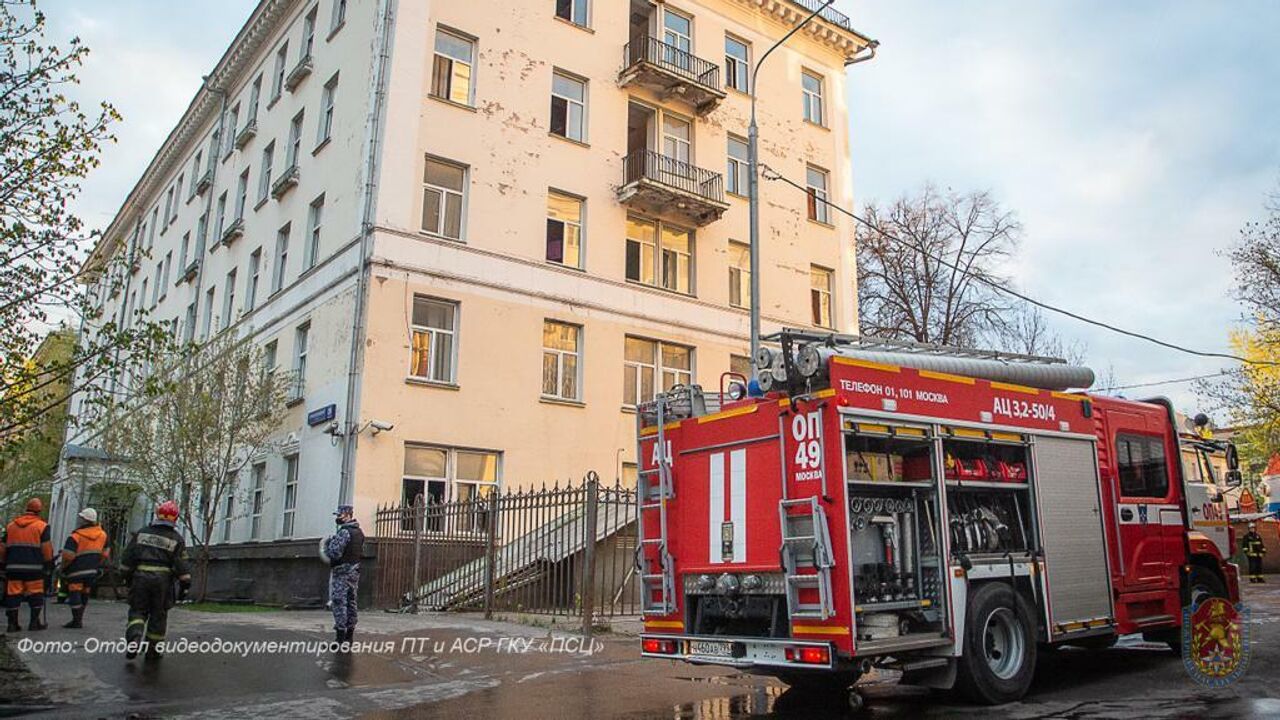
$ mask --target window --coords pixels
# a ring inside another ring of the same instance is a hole
[[[209,287],[206,293],[205,305],[201,327],[201,339],[203,340],[208,338],[210,334],[212,326],[213,308],[215,297],[215,287]]]
[[[456,523],[454,527],[446,528],[446,518],[441,514],[427,512],[425,530],[439,532],[447,529],[476,532],[483,531],[487,526],[488,515],[486,506],[482,503],[498,485],[500,469],[500,453],[494,452],[406,445],[402,494],[405,504],[412,504],[420,494],[428,507],[450,501],[475,503],[470,510],[448,516],[447,522]]]
[[[580,142],[586,142],[586,82],[556,70],[553,74],[550,129],[552,134]]]
[[[744,196],[749,194],[750,169],[748,141],[729,134],[728,139],[726,189],[728,193]]]
[[[256,305],[257,295],[257,291],[260,277],[262,256],[262,248],[260,247],[253,251],[249,260],[249,275],[246,289],[245,312],[253,310]]]
[[[270,188],[272,180],[272,167],[274,151],[274,140],[263,149],[258,194],[258,199],[259,203],[266,201]]]
[[[1167,495],[1169,486],[1168,471],[1163,438],[1126,434],[1119,434],[1116,439],[1118,468],[1122,495],[1130,497],[1163,498]]]
[[[290,230],[290,224],[286,224],[278,231],[275,254],[275,262],[272,279],[271,293],[275,294],[283,288],[287,266],[288,250]]]
[[[207,246],[208,224],[208,211],[200,215],[197,221],[195,252],[192,258],[193,262],[198,261],[202,256]]]
[[[731,241],[728,245],[729,265],[728,275],[729,281],[729,302],[731,306],[742,308],[750,308],[750,284],[751,280],[750,263],[750,245]]]
[[[186,308],[184,320],[183,341],[187,343],[193,343],[196,326],[196,319],[197,311],[196,302],[191,302]]]
[[[171,223],[176,216],[173,200],[174,200],[174,188],[172,185],[166,192],[164,217],[166,222],[166,226]]]
[[[188,266],[188,262],[190,245],[190,232],[188,232],[183,235],[180,245],[180,270],[184,272]]]
[[[237,486],[234,475],[228,475],[226,495],[224,503],[222,542],[226,543],[230,542],[233,527],[234,509],[234,503]]]
[[[636,218],[628,218],[626,261],[627,280],[687,294],[693,294],[692,280],[693,234],[687,230]]]
[[[305,16],[304,20],[302,36],[302,46],[299,53],[299,62],[303,62],[310,57],[313,48],[318,10],[318,4]]]
[[[752,364],[749,357],[741,355],[730,354],[730,372],[740,375],[749,379],[752,377]]]
[[[690,384],[692,377],[693,350],[687,347],[628,336],[625,340],[624,381],[624,404],[631,406],[650,401],[655,397],[655,383],[661,382],[657,387],[666,390],[676,385]]]
[[[265,490],[266,468],[265,463],[253,464],[251,471],[252,484],[251,505],[251,527],[250,538],[256,540],[261,538],[261,517],[263,512],[265,497]]]
[[[216,204],[215,225],[214,237],[215,245],[221,240],[225,225],[227,198],[227,193],[225,192],[220,195]]]
[[[416,296],[413,301],[411,359],[410,377],[449,384],[455,383],[456,335],[458,303]]]
[[[235,205],[234,211],[236,220],[241,220],[244,216],[244,212],[247,201],[247,188],[249,181],[249,175],[250,171],[247,167],[241,174],[237,181],[237,185]]]
[[[692,156],[692,124],[683,118],[667,113],[662,114],[662,130],[663,156],[687,164],[691,162]]]
[[[467,175],[466,167],[449,162],[428,157],[425,163],[422,228],[427,233],[457,240],[462,237],[462,222],[465,186]]]
[[[189,198],[194,197],[199,183],[201,162],[202,162],[202,151],[197,151],[194,157],[191,170],[192,176],[192,180],[189,189]]]
[[[347,0],[333,0],[330,34],[334,33],[342,26],[345,21],[345,17],[347,6]]]
[[[175,184],[175,188],[176,192],[171,221],[175,221],[177,218],[179,210],[182,188],[184,181],[184,175],[180,174]],[[193,177],[193,184],[195,181]]]
[[[406,445],[402,485],[402,500],[404,505],[416,505],[420,496],[423,505],[430,506],[445,503],[448,497],[448,450],[429,447],[418,447]],[[444,517],[439,513],[428,512],[425,516],[424,531],[441,532],[444,528]],[[408,531],[413,529],[411,519],[407,517],[401,528]]]
[[[589,0],[555,0],[555,15],[562,19],[583,27],[589,27],[589,13],[590,5]]]
[[[263,77],[261,72],[255,79],[251,87],[248,109],[246,116],[246,126],[254,124],[258,115]]]
[[[547,320],[544,324],[543,337],[543,369],[542,392],[543,397],[575,401],[580,400],[580,342],[581,330],[579,326]]]
[[[824,170],[808,165],[806,173],[806,179],[808,195],[808,219],[825,224],[830,224],[830,214],[828,182],[828,173]]]
[[[159,292],[159,296],[162,300],[167,294],[167,289],[171,275],[172,263],[172,251],[168,251],[164,257],[162,277],[163,279]]]
[[[692,31],[693,19],[668,8],[662,13],[663,19],[663,41],[675,50],[668,53],[668,61],[687,70],[689,62],[689,54],[693,52]]]
[[[288,44],[286,41],[278,50],[276,55],[273,75],[272,94],[272,98],[271,102],[275,102],[280,96],[282,92],[286,73],[286,66],[288,50]]]
[[[745,93],[749,92],[750,52],[750,44],[731,35],[726,35],[725,42],[725,67],[726,85],[730,88]]]
[[[551,191],[548,195],[548,209],[546,239],[546,261],[578,268],[582,268],[582,247],[583,213],[584,203],[582,199]]]
[[[302,398],[305,394],[308,350],[309,350],[309,340],[310,322],[306,322],[295,329],[295,352],[293,368],[295,388],[291,396],[295,399]]]
[[[323,193],[313,201],[309,208],[307,243],[304,249],[304,270],[314,267],[319,258],[322,222],[325,197]]]
[[[802,71],[803,111],[804,120],[818,125],[825,126],[823,102],[823,78],[807,71]]]
[[[331,138],[335,104],[335,99],[339,76],[335,74],[323,87],[320,115],[317,133],[317,145],[321,145]]]
[[[498,485],[498,454],[490,452],[459,451],[454,451],[454,470],[453,499],[457,501],[476,503],[458,518],[461,531],[480,532],[486,529],[488,516],[487,509],[481,502],[487,498]]]
[[[431,92],[433,96],[468,106],[473,105],[473,69],[475,50],[475,41],[456,33],[440,28],[436,36]]]
[[[147,237],[147,244],[146,246],[148,250],[154,246],[154,242],[157,229],[159,225],[159,208],[157,204],[157,207],[153,209],[150,222],[149,233]]]
[[[234,306],[237,269],[232,269],[227,275],[224,289],[223,308],[223,315],[221,325],[222,329],[226,329],[231,325],[234,318]]]
[[[143,305],[147,304],[148,286],[149,280],[145,278],[142,280],[141,291],[141,295]]]
[[[263,365],[265,370],[268,374],[272,374],[277,370],[278,347],[278,341],[272,340],[264,346],[263,355]]]
[[[811,316],[812,324],[819,327],[833,328],[832,313],[832,271],[816,266],[811,265],[810,273],[811,277]]]
[[[223,158],[229,157],[234,149],[235,139],[240,107],[238,103],[230,109],[224,126]]]
[[[155,279],[151,304],[153,310],[162,296],[162,291],[165,285],[163,278],[164,262],[163,260],[157,262],[155,269]]]
[[[283,518],[281,537],[292,537],[295,529],[295,517],[298,488],[298,455],[292,455],[285,458],[285,484]]]
[[[304,119],[304,112],[300,112],[291,120],[289,135],[289,144],[287,149],[286,166],[286,170],[297,167],[299,155],[303,123]]]

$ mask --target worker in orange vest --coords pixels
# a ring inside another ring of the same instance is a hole
[[[52,576],[53,556],[49,525],[40,517],[44,503],[38,498],[32,498],[27,502],[24,513],[8,524],[4,543],[0,547],[0,560],[4,563],[7,575],[5,605],[8,633],[22,630],[18,621],[20,604],[25,599],[30,609],[29,631],[42,630],[48,627],[42,618],[45,590]]]
[[[88,601],[90,588],[99,575],[102,564],[109,559],[109,550],[106,546],[108,536],[98,523],[97,511],[93,508],[85,508],[78,514],[78,527],[67,539],[61,552],[62,568],[61,574],[67,584],[69,606],[72,612],[72,620],[62,627],[67,628],[82,628],[84,614]]]

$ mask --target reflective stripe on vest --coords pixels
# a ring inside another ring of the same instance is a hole
[[[160,573],[167,574],[171,572],[171,568],[163,566],[144,564],[137,566],[136,571],[141,572]]]

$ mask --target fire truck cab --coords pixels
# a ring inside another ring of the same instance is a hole
[[[1207,594],[1238,600],[1237,568],[1229,562],[1234,546],[1220,495],[1188,485],[1173,407],[1165,400],[1138,402],[1063,391],[1092,384],[1092,372],[1055,360],[787,331],[774,337],[782,351],[764,349],[755,359],[760,394],[724,400],[714,412],[697,386],[672,389],[638,411],[638,565],[644,618],[642,655],[772,674],[791,685],[844,688],[872,667],[900,670],[906,682],[961,690],[977,703],[1004,703],[1023,697],[1031,683],[1038,648],[1049,645],[1109,645],[1120,635],[1137,633],[1178,646],[1183,606]]]

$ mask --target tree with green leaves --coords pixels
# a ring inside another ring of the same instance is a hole
[[[134,400],[107,414],[101,428],[103,447],[123,466],[125,476],[153,503],[176,498],[180,507],[180,528],[193,542],[198,573],[197,598],[202,599],[207,591],[208,560],[219,513],[225,513],[229,497],[233,507],[246,508],[250,489],[239,482],[242,472],[253,462],[271,452],[286,408],[286,396],[294,378],[269,366],[265,352],[249,339],[238,339],[226,331],[200,347],[190,346],[166,355],[140,388],[131,393]]]
[[[108,102],[87,108],[69,97],[89,50],[75,37],[63,46],[46,40],[46,19],[33,0],[0,0],[0,454],[9,454],[44,428],[46,416],[61,412],[71,395],[96,387],[128,365],[146,362],[166,344],[168,335],[141,312],[134,317],[102,318],[97,302],[83,289],[101,273],[120,279],[125,272],[113,271],[137,260],[119,252],[113,266],[88,274],[81,271],[82,256],[101,238],[73,212],[83,178],[98,165],[103,144],[115,141],[110,127],[121,118]],[[62,324],[74,327],[92,322],[96,331],[76,345],[71,353],[52,362],[36,363],[31,360],[43,337]],[[87,403],[102,399],[99,393],[85,393]]]

